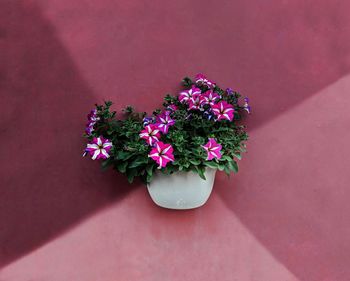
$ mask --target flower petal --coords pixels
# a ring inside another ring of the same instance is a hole
[[[89,151],[99,149],[99,146],[96,144],[87,144],[87,150]]]
[[[109,158],[110,156],[105,149],[101,149],[101,153],[104,157],[105,155],[105,158]]]
[[[100,152],[100,149],[99,149],[95,150],[95,151],[92,157],[92,160],[97,160],[95,159],[99,156]]]
[[[113,147],[112,146],[112,142],[106,142],[103,144],[103,148]]]

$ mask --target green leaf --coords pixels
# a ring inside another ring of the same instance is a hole
[[[172,165],[166,165],[168,166],[164,169],[167,174],[172,174],[175,170],[176,172],[176,167]]]
[[[124,160],[128,160],[130,158],[134,155],[134,153],[127,151],[118,151],[117,154],[117,159]]]
[[[229,162],[228,163],[228,168],[234,172],[235,173],[239,172],[238,171],[238,166],[236,161],[231,161]]]
[[[105,101],[105,104],[108,109],[113,103],[111,102],[113,101],[108,100],[109,101]]]
[[[241,118],[240,114],[236,111],[234,113],[234,120],[240,120]]]
[[[246,152],[246,151],[245,147],[241,146],[240,147],[239,145],[238,150],[242,152]]]
[[[207,161],[203,163],[208,167],[215,169],[219,168],[218,167],[218,163],[217,163],[213,161]]]
[[[135,157],[137,158],[133,160],[129,166],[129,168],[133,168],[144,165],[145,164],[148,162],[148,158],[147,158],[140,156],[139,157]]]
[[[152,164],[148,164],[146,167],[147,176],[148,175],[152,176],[151,175],[153,174],[153,170],[155,166],[153,163]]]
[[[223,164],[219,164],[218,167],[219,171],[223,171],[225,169],[225,165]]]
[[[153,177],[153,175],[147,174],[146,181],[148,183],[150,183]]]
[[[204,175],[205,169],[206,168],[202,167],[195,166],[195,170],[198,174],[203,180],[206,180],[205,173]]]
[[[227,155],[223,155],[220,160],[225,161],[232,161],[233,159],[231,157]]]
[[[134,108],[131,106],[129,105],[125,107],[122,111],[127,114],[132,114],[134,112]]]
[[[232,153],[232,155],[236,158],[240,160],[242,159],[241,155],[238,153]]]
[[[128,164],[128,162],[122,162],[118,163],[116,167],[117,167],[118,171],[122,172],[120,173],[124,173],[126,172],[126,168]]]
[[[182,81],[182,85],[183,83],[184,87],[188,87],[187,88],[191,86],[193,84],[192,80],[188,77],[185,77]]]
[[[102,162],[101,166],[103,170],[105,170],[113,163],[111,159],[112,158],[108,158],[108,159]]]
[[[194,165],[196,166],[200,164],[202,162],[200,160],[190,159],[189,162]]]
[[[230,176],[230,172],[231,172],[228,166],[226,165],[225,164],[224,171],[228,176]]]
[[[134,178],[137,174],[137,169],[135,168],[131,168],[133,169],[127,169],[126,174],[127,172],[127,178],[129,183],[132,183],[134,179]]]

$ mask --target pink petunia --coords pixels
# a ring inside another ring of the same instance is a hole
[[[222,101],[212,106],[212,110],[217,117],[218,120],[226,119],[230,121],[232,121],[234,116],[234,110],[233,106],[225,101]]]
[[[160,142],[157,142],[150,152],[148,156],[154,160],[155,160],[158,165],[158,169],[163,168],[161,167],[166,167],[167,163],[175,161],[174,160],[173,149],[171,145],[169,144],[163,144],[165,143],[158,141]]]
[[[212,81],[206,78],[207,77],[200,73],[196,75],[195,80],[196,84],[199,86],[205,85],[206,86],[209,88],[214,88],[215,86],[215,82]]]
[[[85,152],[89,152],[92,157],[93,160],[98,159],[106,159],[110,157],[109,152],[112,147],[112,142],[111,142],[107,139],[105,139],[101,136],[97,138],[96,137],[94,138],[93,139],[92,143],[88,144],[87,145],[87,149],[86,147]]]
[[[216,93],[211,90],[208,90],[200,96],[201,104],[203,105],[207,104],[213,106],[218,99],[220,99],[220,96]]]
[[[209,138],[209,139],[208,143],[202,146],[207,152],[207,160],[209,160],[209,161],[215,158],[219,159],[222,157],[221,152],[222,146],[216,142],[214,138]]]
[[[193,86],[191,89],[187,90],[184,91],[179,94],[179,100],[181,103],[188,102],[192,97],[194,98],[198,97],[201,93],[201,91],[200,89]]]
[[[157,125],[155,124],[150,124],[146,126],[145,126],[144,130],[141,131],[139,135],[140,137],[141,138],[146,140],[148,144],[152,146],[157,142],[159,141],[160,135],[160,130],[159,130]]]
[[[197,96],[190,98],[188,102],[189,109],[188,107],[189,111],[190,110],[192,109],[197,110],[201,109],[201,101],[200,96]]]
[[[170,117],[169,112],[166,112],[157,116],[157,123],[154,125],[157,125],[159,130],[163,133],[166,134],[168,133],[169,127],[175,124],[175,120],[174,120]]]

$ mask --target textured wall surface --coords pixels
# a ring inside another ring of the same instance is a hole
[[[316,1],[294,0],[247,1],[87,0],[0,0],[0,137],[0,281],[59,281],[63,280],[86,281],[138,280],[153,281],[203,280],[242,281],[350,281],[350,173],[349,168],[350,144],[350,32],[349,1]],[[144,186],[139,182],[128,186],[125,178],[111,171],[101,172],[98,163],[80,157],[85,144],[81,137],[86,122],[85,117],[93,104],[108,99],[115,101],[115,109],[130,104],[147,111],[160,104],[163,93],[176,93],[179,81],[186,75],[193,75],[202,71],[225,88],[230,86],[250,97],[253,111],[247,124],[251,139],[248,144],[248,152],[240,163],[240,172],[229,179],[221,174],[217,175],[213,195],[204,207],[189,211],[170,211],[156,207],[151,201]]]

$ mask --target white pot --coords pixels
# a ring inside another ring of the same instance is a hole
[[[206,181],[199,177],[199,175],[193,172],[177,172],[170,175],[166,175],[158,171],[154,176],[151,182],[147,185],[149,193],[152,199],[158,206],[171,209],[191,209],[199,207],[206,203],[211,193],[213,186],[215,177],[216,169],[207,168],[205,173]]]

